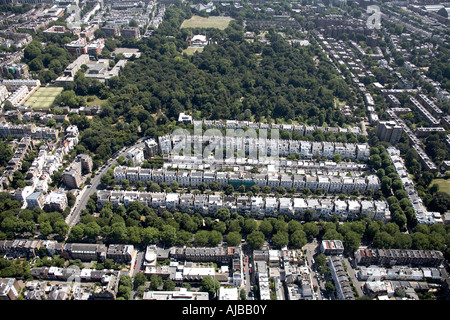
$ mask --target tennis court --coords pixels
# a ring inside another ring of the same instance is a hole
[[[33,108],[49,108],[52,104],[56,97],[63,91],[63,87],[41,87],[33,94],[31,96],[24,104]]]

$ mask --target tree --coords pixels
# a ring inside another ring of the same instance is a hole
[[[125,224],[120,222],[116,222],[111,225],[111,237],[116,241],[120,243],[124,243],[127,242],[128,238],[126,225]]]
[[[318,226],[313,222],[308,222],[303,225],[303,229],[306,234],[308,239],[311,239],[318,235],[319,231]]]
[[[226,224],[222,221],[214,221],[213,224],[213,230],[215,230],[221,233],[222,234],[224,234],[226,230]]]
[[[332,281],[327,281],[325,285],[325,289],[329,294],[333,294],[331,293],[335,292],[335,287]]]
[[[157,242],[159,240],[160,234],[158,229],[153,227],[147,227],[142,230],[142,242],[144,245],[153,244]]]
[[[229,246],[238,246],[241,242],[241,234],[238,232],[232,231],[234,232],[229,232],[226,237],[226,240]]]
[[[380,156],[377,154],[373,154],[375,155],[371,155],[369,159],[369,164],[376,170],[380,169],[382,165],[382,161]]]
[[[204,292],[208,292],[210,297],[211,298],[215,296],[220,287],[220,283],[214,278],[210,276],[206,276],[202,279],[200,287],[200,291]]]
[[[448,193],[442,192],[437,192],[429,203],[428,206],[429,206],[431,210],[439,212],[443,215],[446,211],[450,210],[450,196]]]
[[[303,230],[303,228],[300,222],[295,220],[290,220],[288,224],[288,232],[291,234],[296,231],[301,230]]]
[[[290,236],[290,244],[296,248],[299,249],[306,245],[307,241],[306,233],[302,230],[295,230]]]
[[[200,190],[202,194],[207,188],[207,187],[206,183],[203,183],[203,182],[199,184],[198,189],[199,190]]]
[[[240,300],[246,300],[246,293],[245,289],[241,289],[240,292]]]
[[[134,278],[134,288],[138,288],[140,286],[144,285],[147,280],[147,276],[143,273],[137,273]]]
[[[283,220],[285,219],[279,217],[273,224],[274,233],[275,232],[281,232],[279,231],[287,232],[288,230],[288,224]]]
[[[429,240],[427,235],[420,232],[415,232],[411,235],[412,241],[412,248],[417,250],[421,250],[428,249],[429,244]]]
[[[247,236],[247,241],[251,248],[252,247],[253,249],[257,249],[262,247],[264,243],[264,234],[260,231],[254,231]]]
[[[213,230],[209,232],[208,239],[208,244],[212,246],[217,246],[218,244],[222,242],[223,238],[222,234],[219,232],[215,230]]]
[[[381,231],[376,233],[373,240],[373,243],[376,248],[390,248],[392,247],[394,243],[394,239],[393,238],[390,234],[385,231]]]
[[[229,220],[231,216],[230,212],[228,208],[221,208],[217,210],[214,216],[221,221],[225,222]]]
[[[150,278],[150,289],[153,291],[159,290],[157,289],[163,284],[163,280],[162,279],[159,275],[153,274]]]
[[[127,275],[121,275],[119,281],[119,286],[123,286],[127,287],[132,288],[133,285],[131,277]]]
[[[208,243],[209,237],[209,231],[205,230],[199,230],[194,236],[194,242],[197,244],[195,245],[204,246]]]
[[[163,290],[168,291],[174,291],[175,289],[175,284],[171,279],[167,279],[163,281]]]
[[[257,229],[257,224],[256,220],[252,218],[249,218],[245,220],[243,228],[244,232],[248,233],[247,234],[251,233]]]
[[[161,233],[161,239],[167,246],[171,246],[175,244],[177,239],[177,233],[176,228],[170,225],[163,225]]]
[[[76,225],[72,227],[69,237],[69,239],[76,241],[81,240],[84,236],[84,229],[80,225]]]
[[[343,243],[345,248],[347,251],[352,253],[356,251],[359,247],[360,246],[361,236],[357,233],[353,231],[350,231],[345,234]]]
[[[53,226],[54,232],[56,232],[59,236],[64,237],[67,233],[69,229],[69,227],[67,223],[63,220],[59,220],[55,222]]]
[[[273,245],[276,247],[280,248],[284,246],[287,246],[289,242],[289,234],[285,231],[279,231],[272,237]]]
[[[231,232],[235,232],[239,233],[240,232],[242,228],[241,228],[239,220],[235,219],[229,222],[228,231]]]
[[[259,231],[263,232],[265,236],[269,236],[272,232],[273,230],[273,226],[271,222],[266,218],[265,219],[261,221],[259,227]]]
[[[407,249],[411,248],[412,242],[411,236],[409,234],[405,234],[400,232],[397,232],[394,236],[394,247],[396,248],[403,249]]]

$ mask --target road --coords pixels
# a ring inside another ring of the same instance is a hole
[[[245,290],[247,299],[252,299],[250,294],[252,289],[252,286],[255,282],[255,278],[254,273],[253,271],[250,275],[249,269],[251,264],[253,269],[254,268],[253,264],[252,255],[252,251],[249,246],[245,243],[242,246],[242,268],[246,267],[245,268],[245,272],[246,270],[245,276],[243,276],[243,287]],[[245,266],[244,264],[245,261]]]
[[[324,285],[321,280],[319,283],[318,276],[321,274],[314,272],[315,269],[313,261],[313,257],[315,254],[318,247],[318,244],[316,239],[314,239],[312,243],[308,243],[302,248],[306,250],[306,260],[310,270],[310,280],[313,285],[313,287],[318,287],[318,290],[316,291],[313,290],[314,298],[314,300],[322,300],[321,290],[324,290]]]
[[[142,270],[142,265],[145,252],[143,251],[137,251],[136,258],[135,256],[134,263],[132,260],[131,265],[132,266],[134,267],[130,269],[130,274],[128,275],[132,278],[133,282],[134,280],[135,275],[141,271],[141,270],[144,271],[146,270]],[[133,289],[131,292],[131,296],[130,300],[134,300],[137,292]]]
[[[120,156],[125,156],[130,149],[134,147],[143,147],[143,141],[148,137],[145,137],[140,139],[133,145],[120,150],[115,157],[108,160],[103,166],[98,169],[97,173],[91,180],[91,185],[84,188],[81,193],[77,198],[77,201],[72,212],[67,216],[66,221],[69,226],[69,230],[67,234],[66,239],[70,232],[71,228],[79,222],[80,218],[80,214],[83,209],[85,209],[87,203],[91,195],[104,187],[101,184],[101,177],[106,171],[117,163],[117,158]]]
[[[346,266],[348,274],[350,277],[352,281],[355,288],[359,295],[359,297],[362,297],[364,294],[361,287],[362,283],[359,282],[356,276],[355,270],[353,268],[351,264],[347,258],[344,258],[343,260]]]

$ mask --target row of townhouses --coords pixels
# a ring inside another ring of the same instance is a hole
[[[422,250],[400,249],[379,249],[359,248],[355,254],[355,259],[357,264],[369,266],[372,265],[387,265],[385,266],[400,265],[424,266],[433,267],[439,267],[445,260],[442,252],[433,250]]]
[[[186,134],[169,135],[158,137],[159,146],[162,154],[166,154],[173,153],[178,154],[181,150],[186,156],[193,150],[200,150],[204,156],[206,152],[208,156],[213,152],[219,153],[219,158],[223,160],[223,156],[230,157],[236,152],[251,156],[260,157],[268,156],[275,157],[285,157],[289,155],[299,155],[303,158],[313,158],[324,157],[330,159],[339,154],[342,159],[357,159],[361,161],[367,161],[370,156],[370,146],[366,143],[359,144],[355,143],[304,141],[300,140],[290,140],[272,139],[236,136],[204,135],[190,135],[186,130]],[[219,150],[225,150],[225,153],[220,154]]]
[[[422,147],[422,143],[416,134],[421,132],[413,132],[404,121],[403,119],[399,117],[393,109],[388,109],[386,112],[393,120],[396,124],[397,127],[401,127],[403,131],[408,137],[410,141],[411,146],[417,153],[419,157],[421,163],[425,169],[431,172],[437,172],[438,170],[436,165],[426,153]],[[433,127],[434,130],[437,127]],[[401,131],[399,134],[401,135]]]
[[[436,223],[442,223],[442,215],[438,212],[432,212],[428,211],[418,193],[415,187],[414,183],[410,177],[403,160],[400,155],[400,150],[392,146],[386,149],[386,150],[401,181],[409,199],[416,213],[416,217],[419,223],[425,223],[429,224]]]
[[[262,188],[267,186],[273,188],[283,187],[287,189],[293,188],[297,190],[303,190],[307,188],[313,191],[320,189],[324,192],[335,193],[350,193],[356,190],[360,192],[364,192],[368,190],[378,191],[380,187],[380,179],[375,175],[368,175],[364,177],[315,175],[264,173],[255,174],[247,172],[227,172],[174,170],[152,169],[137,167],[129,167],[119,166],[114,169],[114,178],[117,183],[127,180],[132,184],[141,181],[145,182],[150,181],[157,183],[165,183],[169,185],[173,182],[177,182],[182,187],[197,187],[202,183],[208,184],[215,181],[221,186],[224,187],[230,184],[234,186],[243,185],[247,186],[256,185]]]
[[[45,252],[50,256],[59,255],[67,259],[79,259],[83,261],[105,261],[105,259],[111,259],[117,262],[123,263],[127,263],[131,261],[134,248],[133,245],[117,244],[104,245],[104,244],[70,243],[64,243],[53,240],[44,240],[36,239],[32,240],[26,239],[17,239],[13,240],[0,240],[0,253],[6,255],[14,257],[34,257],[38,256],[40,252]]]
[[[361,129],[358,127],[351,127],[347,128],[343,127],[326,127],[311,125],[278,124],[274,123],[269,124],[267,123],[260,123],[247,121],[231,120],[227,120],[223,121],[219,120],[192,120],[192,117],[181,114],[180,115],[178,122],[192,123],[196,126],[202,127],[203,123],[207,128],[216,128],[221,129],[225,128],[232,129],[264,129],[270,130],[271,129],[285,130],[291,133],[295,131],[303,135],[313,134],[316,129],[323,132],[344,133],[353,133],[357,136],[361,135]]]
[[[198,212],[204,215],[214,215],[216,211],[222,208],[226,208],[233,213],[247,214],[257,218],[268,216],[288,215],[301,220],[305,219],[308,208],[312,213],[315,220],[322,219],[329,220],[335,215],[342,221],[349,219],[357,219],[361,214],[375,220],[390,221],[389,207],[386,201],[376,200],[336,200],[327,198],[323,199],[307,198],[283,198],[254,196],[225,196],[217,195],[165,193],[153,193],[134,191],[103,191],[97,192],[97,205],[100,210],[108,200],[115,206],[123,205],[127,206],[134,200],[152,208],[164,210],[185,212],[189,213]]]
[[[47,127],[41,127],[34,124],[15,124],[4,121],[0,121],[0,137],[6,137],[11,136],[15,138],[26,136],[36,139],[57,139],[59,134],[59,130]]]
[[[280,172],[303,173],[302,170],[311,172],[314,171],[321,171],[328,175],[338,175],[332,172],[337,172],[346,174],[347,172],[362,173],[370,171],[370,165],[363,163],[349,162],[345,161],[341,162],[328,161],[306,160],[275,159],[271,158],[259,159],[253,159],[241,157],[234,157],[225,159],[223,163],[210,163],[209,159],[205,160],[202,156],[187,156],[173,155],[167,159],[168,161],[164,163],[163,167],[166,168],[193,170],[204,170],[225,171],[229,168],[233,168],[234,171],[238,170],[239,171],[250,170],[257,166],[261,172],[273,172],[277,171]]]

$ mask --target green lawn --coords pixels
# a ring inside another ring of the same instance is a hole
[[[234,20],[233,18],[229,17],[224,17],[212,16],[207,18],[199,16],[194,15],[189,19],[186,20],[182,23],[181,28],[217,28],[223,30],[229,25],[230,21]]]
[[[450,194],[450,179],[433,179],[430,185],[431,186],[434,184],[438,184],[439,188],[439,191],[444,192],[448,194]]]
[[[56,97],[63,91],[63,87],[41,87],[33,94],[31,96],[24,104],[33,108],[49,108],[52,104]]]
[[[201,52],[202,52],[204,48],[202,47],[189,47],[185,49],[184,48],[183,53],[186,53],[188,55],[193,55],[196,51]]]
[[[87,100],[91,100],[92,101],[87,101],[86,104],[88,106],[92,106],[96,105],[101,106],[105,101],[106,103],[107,99],[101,99],[96,96],[91,96],[87,97]]]

